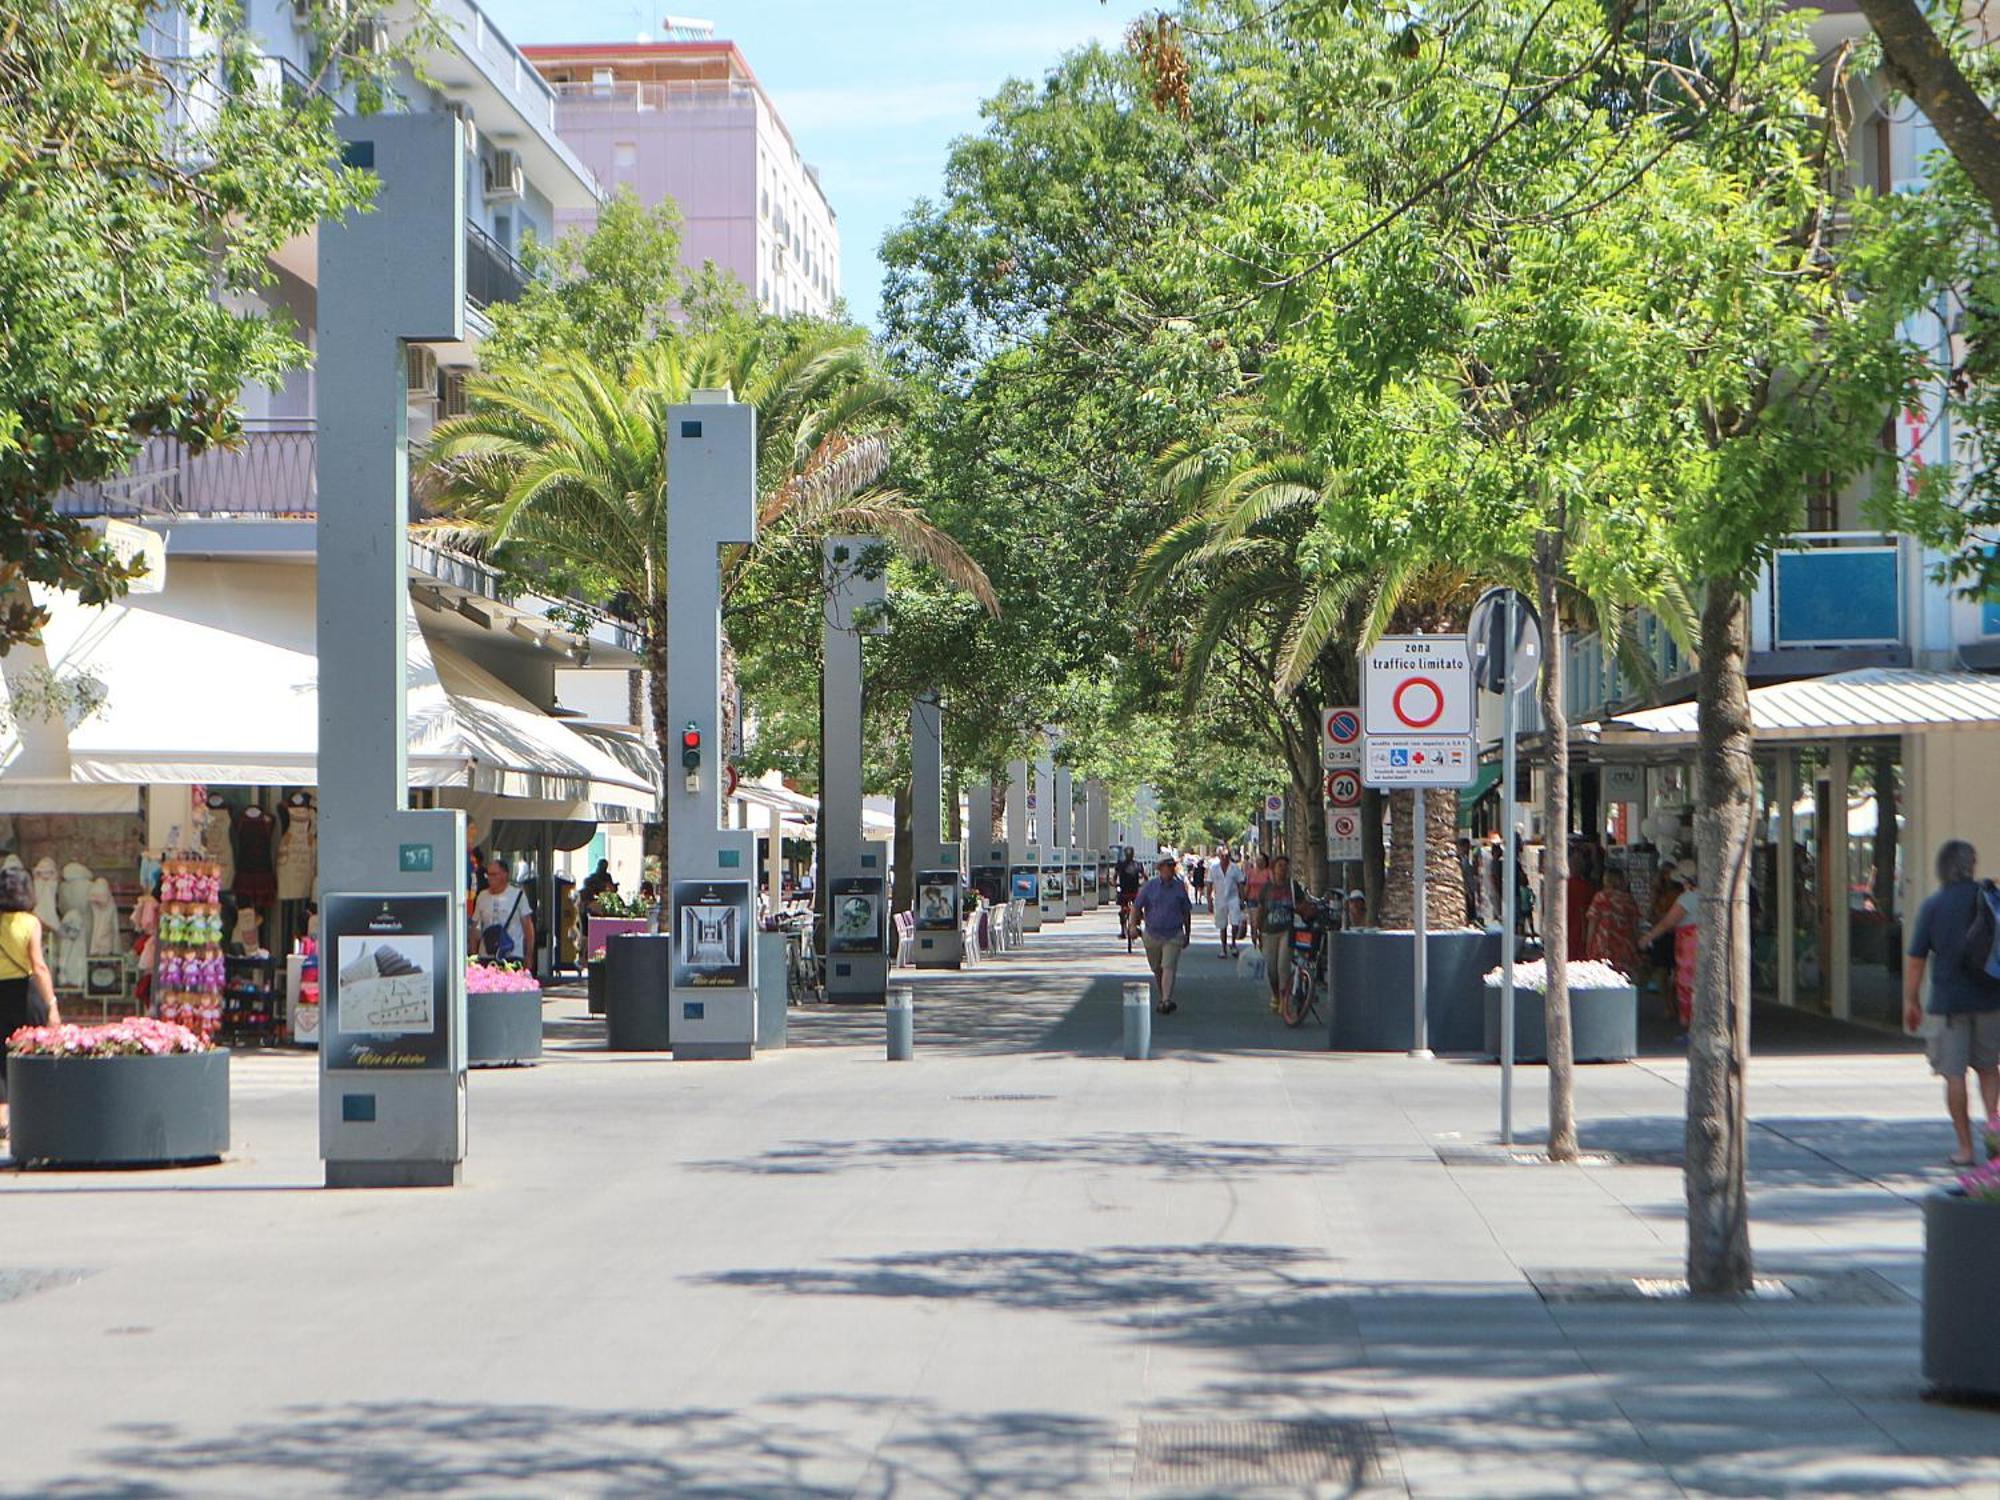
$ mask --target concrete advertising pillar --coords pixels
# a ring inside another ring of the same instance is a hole
[[[915,960],[918,968],[960,968],[963,962],[962,891],[959,844],[944,842],[942,815],[942,707],[934,693],[913,699],[911,716],[912,810],[912,858],[915,868]]]
[[[747,828],[726,828],[721,703],[721,547],[754,542],[756,532],[755,411],[723,390],[695,391],[689,404],[668,410],[668,463],[672,477],[668,517],[668,721],[681,743],[681,765],[666,767],[668,847],[663,927],[672,934],[669,1039],[676,1059],[746,1059],[756,1044],[756,834]]]
[[[1022,925],[1024,932],[1038,931],[1042,924],[1042,875],[1039,848],[1030,838],[1029,812],[1035,773],[1025,759],[1010,762],[1006,802],[1006,838],[1010,862],[1010,898],[1024,901]]]
[[[990,810],[994,806],[1006,807],[1008,783],[1004,776],[995,775],[990,783],[974,785],[970,794],[971,804],[964,839],[969,867],[969,887],[992,905],[1005,907],[1010,891],[1010,855],[1004,827],[996,834]]]
[[[464,821],[461,811],[407,811],[407,638],[416,628],[407,597],[408,521],[407,343],[464,338],[464,160],[462,126],[448,114],[381,114],[337,121],[348,160],[380,179],[372,211],[321,224],[319,233],[317,477],[318,829],[324,1014],[319,1059],[320,1148],[328,1187],[450,1186],[460,1178],[466,1139],[465,965],[467,952]]]
[[[1030,807],[1040,873],[1040,896],[1041,918],[1044,923],[1065,921],[1068,911],[1066,897],[1066,850],[1055,834],[1055,772],[1052,760],[1046,752],[1035,760]]]
[[[1062,855],[1064,907],[1066,916],[1082,915],[1086,905],[1082,881],[1082,853],[1076,842],[1075,800],[1072,773],[1067,766],[1058,766],[1054,772],[1053,838]]]
[[[862,712],[862,632],[871,627],[866,616],[887,599],[883,576],[866,577],[862,569],[864,556],[876,543],[868,537],[828,538],[822,546],[826,592],[821,703],[823,762],[819,835],[820,899],[825,943],[827,999],[840,1002],[886,1004],[888,973],[888,890],[885,845],[863,839]]]
[[[1096,873],[1095,905],[1108,905],[1113,895],[1110,874],[1112,860],[1107,791],[1101,778],[1091,777],[1086,780],[1084,793],[1085,825],[1084,842]]]

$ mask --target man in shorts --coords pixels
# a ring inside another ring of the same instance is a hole
[[[1193,903],[1187,888],[1179,877],[1177,861],[1169,855],[1159,860],[1156,876],[1143,886],[1133,902],[1150,967],[1160,991],[1155,1010],[1162,1015],[1172,1014],[1178,1007],[1172,999],[1179,959],[1190,937]]]
[[[1977,1075],[1987,1119],[2000,1113],[2000,982],[1981,972],[1977,959],[1969,967],[1963,961],[1968,929],[1983,891],[1975,878],[1976,852],[1969,842],[1953,839],[1942,845],[1937,857],[1938,889],[1922,904],[1912,929],[1904,975],[1904,1022],[1907,1030],[1925,1033],[1931,1070],[1945,1080],[1946,1106],[1958,1141],[1950,1164],[1964,1167],[1974,1160],[1967,1071]],[[1919,999],[1925,971],[1931,976],[1927,1011]]]
[[[1132,944],[1137,934],[1132,912],[1133,905],[1146,878],[1143,865],[1137,858],[1135,850],[1127,848],[1116,872],[1120,931],[1125,940],[1127,953],[1132,952]]]

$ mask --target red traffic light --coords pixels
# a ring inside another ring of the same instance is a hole
[[[682,741],[683,747],[687,749],[698,749],[701,744],[701,734],[697,729],[689,728],[683,732]]]

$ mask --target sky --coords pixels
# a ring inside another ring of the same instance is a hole
[[[716,21],[718,37],[736,42],[793,134],[804,158],[816,167],[838,218],[842,245],[844,290],[851,314],[872,327],[877,319],[881,287],[880,242],[919,197],[938,195],[950,142],[979,128],[979,104],[1011,76],[1039,78],[1064,51],[1093,40],[1116,43],[1131,19],[1157,0],[956,0],[671,0],[674,14]],[[660,33],[663,10],[623,0],[480,0],[495,23],[516,43],[626,40]]]

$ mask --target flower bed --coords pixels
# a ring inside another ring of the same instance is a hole
[[[542,993],[537,977],[522,968],[470,962],[466,971],[467,1008],[466,1035],[468,1067],[491,1067],[526,1065],[538,1062],[542,1053]]]
[[[477,962],[469,962],[466,973],[466,987],[468,995],[483,994],[540,992],[541,986],[537,977],[520,967],[482,964]]]
[[[11,1151],[16,1160],[32,1164],[69,1167],[161,1165],[214,1160],[226,1154],[229,1143],[229,1053],[174,1022],[141,1018],[93,1027],[69,1025],[19,1029],[8,1038],[6,1065],[11,1111]]]
[[[1570,991],[1627,989],[1633,985],[1631,979],[1610,964],[1593,960],[1573,960],[1566,965],[1567,986]],[[1513,974],[1516,991],[1529,990],[1545,995],[1547,990],[1547,965],[1542,959],[1515,964]],[[1497,986],[1503,982],[1504,969],[1496,967],[1484,975],[1486,985]]]

